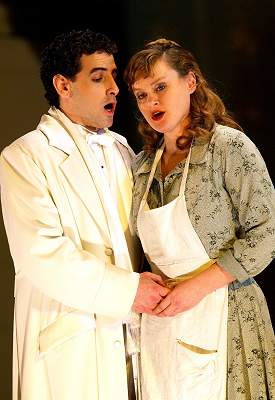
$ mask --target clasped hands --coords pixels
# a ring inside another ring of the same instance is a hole
[[[140,281],[132,309],[136,312],[159,316],[159,317],[174,316],[191,308],[199,302],[203,298],[205,294],[201,285],[196,285],[196,279],[192,278],[181,282],[172,289],[170,289],[164,285],[166,284],[160,276],[149,272],[140,273]]]

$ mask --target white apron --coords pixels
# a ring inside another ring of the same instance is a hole
[[[174,317],[160,317],[143,314],[141,326],[141,359],[142,381],[142,400],[226,400],[226,372],[228,295],[227,286],[216,290],[205,297],[193,308]],[[150,210],[146,201],[156,168],[163,152],[163,146],[157,151],[144,195],[141,202],[137,220],[138,231],[143,248],[151,265],[153,272],[172,278],[194,271],[210,260],[203,246],[190,221],[186,207],[185,194],[185,187],[190,159],[191,149],[186,161],[181,184],[179,196],[171,202],[164,206]]]

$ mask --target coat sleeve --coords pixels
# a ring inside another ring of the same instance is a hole
[[[243,133],[239,132],[238,134],[229,134],[222,149],[224,170],[224,184],[233,204],[235,216],[238,221],[239,231],[237,234],[237,238],[232,245],[232,248],[222,252],[218,260],[219,265],[241,281],[258,274],[275,258],[275,204],[274,189],[264,161],[257,148]]]
[[[36,287],[49,297],[54,299],[70,307],[92,313],[100,314],[116,318],[123,318],[130,310],[137,290],[139,279],[139,274],[121,269],[111,264],[107,264],[92,254],[77,247],[73,241],[64,234],[58,211],[50,192],[47,182],[47,178],[28,152],[22,146],[14,144],[5,149],[1,155],[0,162],[0,179],[3,216],[11,253],[14,262],[17,279],[24,275]]]

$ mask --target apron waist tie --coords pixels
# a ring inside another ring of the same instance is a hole
[[[168,278],[166,281],[165,279],[165,284],[169,289],[173,288],[178,284],[183,281],[190,279],[196,276],[200,273],[209,268],[214,264],[216,263],[217,259],[210,259],[210,260],[203,264],[201,266],[190,272],[182,275],[180,275],[174,278]]]

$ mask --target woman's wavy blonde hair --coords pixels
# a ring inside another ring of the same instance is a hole
[[[193,137],[200,137],[209,138],[212,133],[215,123],[229,126],[237,129],[242,130],[240,126],[236,123],[228,113],[223,102],[217,94],[211,89],[203,76],[197,63],[193,55],[182,47],[177,43],[173,41],[163,38],[147,43],[144,49],[133,55],[129,62],[124,74],[124,78],[130,91],[133,92],[133,85],[139,79],[148,77],[157,61],[161,59],[165,60],[172,68],[178,72],[180,76],[186,76],[191,70],[196,78],[196,91],[191,95],[190,104],[190,122],[182,136],[177,139],[177,147],[183,150],[189,147]],[[158,146],[162,133],[157,132],[149,125],[145,119],[141,116],[138,126],[138,129],[145,141],[144,150],[150,153]]]

